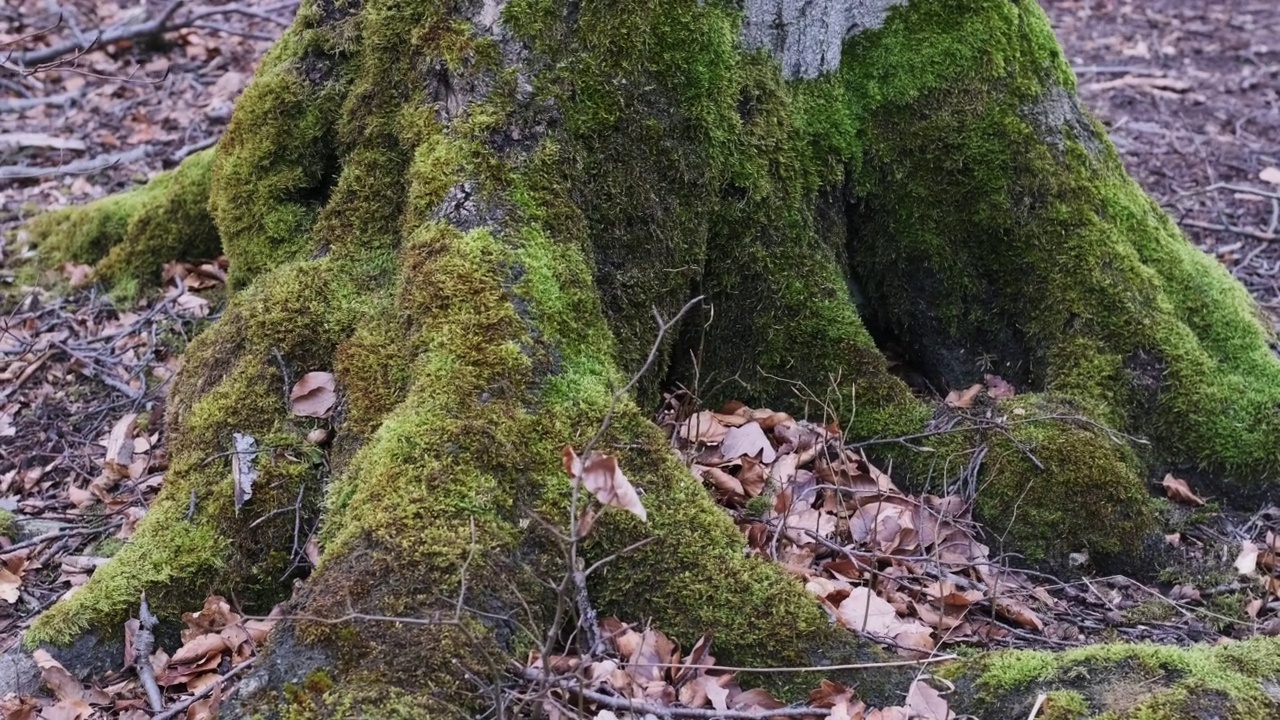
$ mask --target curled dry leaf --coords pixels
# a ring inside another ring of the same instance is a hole
[[[766,464],[774,462],[776,453],[760,424],[751,422],[738,427],[730,428],[726,433],[722,442],[720,452],[721,456],[727,460],[732,460],[741,457],[747,457],[757,459]]]
[[[603,504],[624,509],[634,514],[643,521],[647,521],[647,512],[640,500],[636,490],[622,472],[615,457],[600,453],[593,453],[583,462],[571,447],[566,446],[563,451],[563,463],[566,470],[575,482],[579,482]]]
[[[329,416],[336,401],[336,381],[333,373],[323,372],[308,372],[295,384],[290,393],[291,410],[295,416],[324,418]]]
[[[949,703],[936,690],[921,679],[917,679],[910,686],[906,701],[906,708],[912,718],[920,720],[950,720],[955,717],[955,713],[949,709]]]
[[[945,399],[945,404],[949,407],[961,409],[973,407],[975,401],[977,397],[983,389],[983,384],[974,384],[963,390],[953,390],[949,392]]]
[[[688,417],[680,427],[678,432],[681,439],[689,442],[710,445],[720,444],[730,429],[720,422],[715,412],[703,411]]]
[[[1205,504],[1205,500],[1193,492],[1186,481],[1176,477],[1171,473],[1165,475],[1162,484],[1168,497],[1175,501],[1198,507]]]
[[[114,425],[108,437],[106,448],[106,456],[103,461],[103,471],[114,479],[122,479],[129,476],[129,469],[134,457],[134,435],[138,413],[130,413],[119,419]]]

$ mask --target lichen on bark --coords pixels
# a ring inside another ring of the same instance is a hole
[[[562,559],[540,520],[563,525],[569,494],[558,451],[592,438],[625,380],[642,365],[654,337],[653,313],[668,317],[698,294],[706,300],[658,349],[656,368],[619,405],[600,447],[614,453],[643,492],[650,523],[606,512],[585,550],[594,561],[650,535],[657,539],[591,578],[600,611],[653,622],[686,642],[711,631],[724,663],[807,666],[876,656],[867,644],[839,631],[784,571],[745,556],[738,532],[670,453],[644,412],[668,385],[686,384],[710,402],[729,398],[836,418],[852,440],[921,432],[939,404],[892,373],[881,347],[894,344],[935,390],[965,386],[990,371],[1014,380],[1024,395],[992,410],[1029,421],[930,440],[932,454],[881,444],[900,478],[920,485],[939,479],[937,462],[989,443],[977,508],[1018,550],[1047,561],[1080,549],[1116,556],[1156,528],[1157,509],[1143,481],[1165,467],[1195,467],[1266,490],[1274,464],[1280,367],[1243,291],[1191,245],[1125,175],[1104,135],[1073,100],[1073,79],[1041,11],[1029,0],[948,0],[852,3],[878,13],[840,46],[838,66],[824,49],[818,73],[796,72],[742,34],[761,21],[727,0],[451,2],[447,0],[309,0],[246,91],[213,160],[208,210],[230,263],[234,293],[224,317],[192,344],[168,408],[171,466],[164,493],[130,544],[82,590],[38,620],[27,641],[67,643],[91,626],[117,626],[144,588],[162,611],[179,611],[212,587],[260,612],[290,593],[294,519],[253,523],[298,496],[306,522],[319,521],[322,562],[291,602],[298,614],[438,617],[463,602],[477,611],[462,622],[364,632],[360,626],[291,622],[278,637],[296,663],[274,654],[246,707],[296,714],[419,711],[428,717],[473,710],[477,698],[454,658],[483,678],[489,657],[533,648],[554,603],[538,580],[563,575]],[[304,440],[311,423],[288,415],[284,378],[313,370],[335,370],[342,395],[327,456]],[[271,448],[271,490],[235,513],[227,453],[234,433],[249,433]],[[868,701],[889,700],[897,678],[891,670],[855,679]],[[331,664],[331,677],[285,699],[272,690]],[[813,676],[769,681],[790,697]]]

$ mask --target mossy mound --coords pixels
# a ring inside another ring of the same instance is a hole
[[[942,673],[957,683],[957,693],[965,698],[965,710],[979,717],[1019,718],[1028,716],[1038,694],[1045,693],[1048,697],[1037,717],[1058,720],[1083,720],[1087,718],[1166,720],[1215,717],[1253,720],[1274,717],[1280,712],[1280,639],[1261,638],[1224,645],[1183,648],[1151,645],[1111,644],[1085,647],[1057,653],[1038,651],[1005,651],[950,667]]]
[[[210,149],[192,155],[172,171],[162,173],[141,187],[104,198],[80,207],[72,207],[38,217],[30,226],[32,236],[43,262],[52,265],[70,262],[94,264],[96,277],[108,285],[147,288],[160,284],[161,263],[179,259],[208,259],[221,254],[221,241],[207,208],[211,187],[214,150]]]

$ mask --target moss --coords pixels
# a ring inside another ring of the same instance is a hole
[[[1030,3],[936,2],[894,13],[883,31],[855,38],[846,54],[857,59],[840,70],[846,94],[867,111],[854,187],[858,195],[851,263],[874,311],[876,325],[909,347],[912,357],[940,387],[964,387],[982,373],[974,361],[995,357],[997,371],[1021,388],[1069,395],[1095,418],[1153,441],[1143,460],[1159,466],[1199,467],[1246,484],[1262,482],[1276,471],[1280,370],[1251,300],[1220,266],[1186,242],[1166,215],[1129,179],[1103,133],[1064,93],[1063,64],[1038,7]],[[1065,117],[1065,126],[1046,126],[1050,115]],[[917,39],[927,34],[937,39],[922,51]]]
[[[212,258],[220,253],[219,236],[207,209],[215,150],[210,149],[192,155],[172,171],[162,173],[141,187],[87,204],[38,217],[31,225],[31,233],[44,263],[51,264],[70,262],[95,264],[95,276],[116,289],[116,294],[131,299],[140,288],[159,284],[161,264],[171,260]]]
[[[319,524],[320,566],[290,601],[300,616],[381,615],[414,620],[370,626],[291,621],[292,638],[327,660],[333,682],[296,684],[286,716],[476,714],[473,682],[545,640],[566,566],[561,544],[571,493],[558,456],[566,444],[581,450],[612,417],[596,448],[613,453],[642,493],[650,521],[606,510],[581,550],[587,564],[654,537],[591,575],[590,590],[601,612],[651,622],[686,643],[711,631],[722,663],[817,666],[880,658],[865,642],[836,629],[793,577],[744,554],[742,536],[668,449],[644,411],[666,382],[838,419],[853,439],[918,432],[936,412],[893,373],[878,346],[901,346],[917,373],[943,391],[993,369],[1015,382],[1024,396],[958,418],[978,429],[939,440],[932,457],[902,454],[901,476],[929,481],[931,470],[986,444],[978,509],[1018,547],[1038,559],[1085,547],[1094,555],[1121,554],[1151,529],[1156,514],[1141,479],[1154,464],[1209,458],[1227,469],[1260,469],[1265,451],[1225,447],[1224,427],[1248,421],[1246,446],[1271,432],[1261,412],[1277,364],[1260,356],[1257,324],[1242,325],[1240,299],[1185,248],[1154,258],[1178,239],[1127,179],[1087,119],[1048,128],[1041,111],[1073,82],[1041,13],[1029,2],[941,0],[895,8],[885,28],[850,39],[841,71],[811,82],[783,83],[771,58],[737,47],[741,10],[730,2],[635,0],[604,4],[511,0],[499,31],[440,0],[312,1],[263,64],[217,150],[209,206],[232,267],[233,296],[223,317],[192,344],[170,400],[171,468],[161,500],[111,566],[37,622],[28,639],[66,641],[91,625],[117,626],[144,586],[166,607],[190,604],[211,588],[263,607],[287,594],[299,528]],[[1109,668],[1136,667],[1170,683],[1144,707],[1204,699],[1199,682],[1244,709],[1262,701],[1224,649],[1171,655],[1141,647],[979,659],[989,693],[1060,681],[1053,711],[1065,716],[1101,701],[1071,684]],[[327,457],[302,439],[315,424],[287,414],[288,379],[311,369],[337,373],[336,437]],[[234,433],[251,433],[260,443],[261,493],[236,514],[226,453]],[[697,294],[709,302],[663,338],[652,373],[614,405],[613,395],[645,361],[655,336],[653,312],[667,319]],[[871,703],[893,703],[907,676],[891,670],[841,675]],[[1175,411],[1213,407],[1225,414],[1189,430],[1169,425]],[[814,676],[761,677],[788,700],[802,695]],[[1153,434],[1157,450],[1136,452],[1100,426]],[[1227,406],[1228,375],[1244,404]]]
[[[13,513],[7,510],[0,509],[0,535],[8,538],[12,540],[16,539],[19,530],[16,518]]]
[[[1280,644],[1275,638],[1261,638],[1227,645],[1180,647],[1122,644],[1089,646],[1056,653],[1037,651],[1010,651],[993,653],[964,668],[952,677],[963,690],[971,690],[975,703],[965,709],[981,716],[1018,717],[1025,715],[1038,691],[1062,700],[1062,717],[1140,718],[1146,720],[1199,717],[1209,708],[1215,717],[1248,718],[1270,717],[1280,710],[1280,704],[1265,689],[1280,676]]]

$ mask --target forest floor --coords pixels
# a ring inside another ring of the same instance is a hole
[[[18,228],[36,213],[89,201],[134,185],[217,140],[258,60],[288,21],[297,2],[218,2],[201,5],[217,13],[196,19],[180,6],[163,41],[124,41],[97,48],[34,75],[14,70],[22,57],[11,54],[0,67],[0,308],[0,494],[0,507],[17,517],[17,526],[0,530],[0,687],[34,693],[29,665],[15,645],[33,616],[82,584],[129,535],[164,481],[163,411],[165,391],[186,341],[217,316],[224,268],[218,261],[169,265],[165,293],[124,307],[86,283],[85,268],[69,266],[43,283],[60,285],[57,293],[30,288],[18,267],[28,252]],[[1083,101],[1104,123],[1131,173],[1177,219],[1190,237],[1243,281],[1275,321],[1280,320],[1280,91],[1280,10],[1272,0],[1042,0],[1078,74]],[[999,567],[1012,586],[1025,585],[1025,596],[1014,603],[976,595],[965,601],[990,606],[990,620],[962,631],[947,617],[898,612],[917,634],[900,651],[919,654],[962,644],[1057,648],[1109,639],[1142,639],[1181,644],[1280,632],[1280,604],[1271,588],[1239,577],[1236,562],[1266,563],[1280,547],[1280,508],[1262,508],[1253,516],[1211,512],[1191,490],[1174,482],[1167,492],[1187,505],[1187,521],[1168,538],[1184,553],[1181,569],[1147,585],[1116,576],[1069,583]],[[0,50],[48,48],[111,28],[138,12],[153,20],[169,1],[72,0],[26,3],[0,5]],[[237,640],[193,663],[176,647],[153,663],[167,687],[167,707],[189,717],[207,717],[216,677],[253,655],[254,628],[214,600],[188,623],[195,638],[211,627]],[[92,706],[97,716],[147,717],[145,694],[124,662],[116,675],[89,686],[70,681],[54,687],[63,710]],[[743,522],[756,551],[809,567],[811,590],[832,607],[834,617],[852,592],[845,569],[821,551],[808,556],[801,543],[764,542]],[[697,471],[730,512],[741,513],[754,491],[720,472],[716,460],[684,447]],[[895,512],[939,501],[902,495],[861,458],[840,456],[848,471],[895,497]],[[777,465],[796,449],[798,429],[824,443],[826,429],[784,422],[765,437]],[[71,717],[16,696],[0,700],[4,717]],[[744,419],[771,415],[738,407],[695,431],[733,432]],[[808,455],[793,469],[819,476],[833,461]],[[890,536],[859,550],[873,560],[904,539]],[[685,415],[669,419],[677,446],[690,441]],[[43,659],[46,682],[58,672]],[[976,582],[986,571],[970,567]]]

